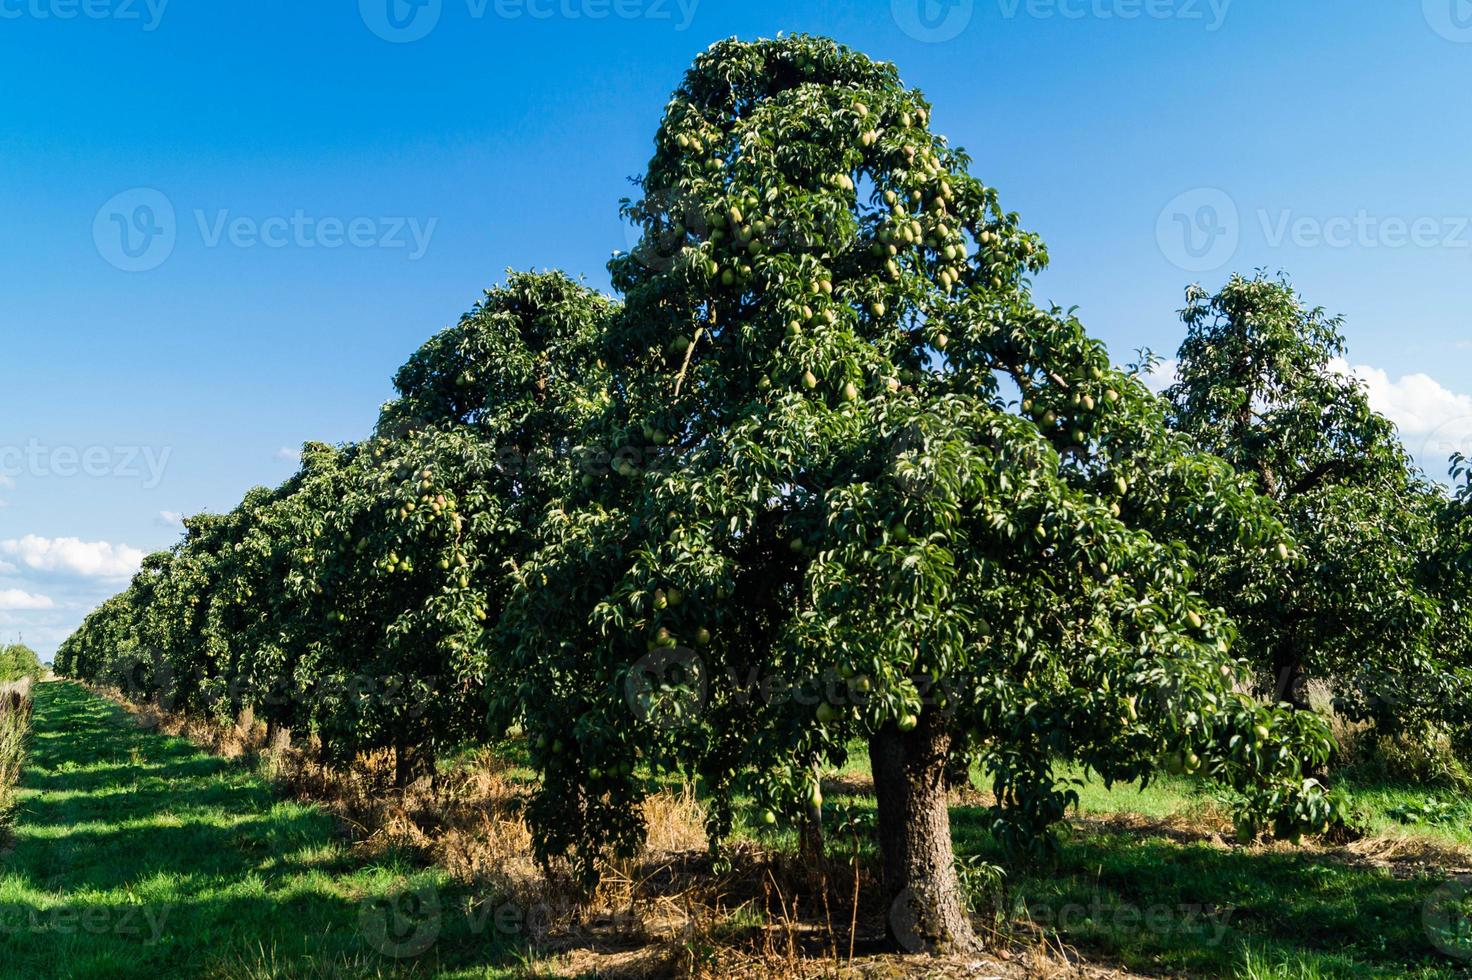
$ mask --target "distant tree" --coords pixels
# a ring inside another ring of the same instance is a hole
[[[19,680],[26,677],[39,678],[43,673],[43,668],[38,656],[32,649],[22,644],[0,645],[0,683]]]
[[[1410,678],[1435,670],[1432,639],[1441,613],[1428,581],[1425,559],[1434,550],[1443,495],[1413,466],[1391,422],[1371,409],[1364,386],[1344,370],[1342,320],[1305,306],[1288,281],[1259,274],[1252,278],[1234,276],[1216,295],[1192,286],[1182,316],[1188,331],[1178,356],[1178,382],[1166,392],[1178,431],[1253,477],[1291,536],[1291,559],[1270,570],[1227,551],[1203,556],[1215,573],[1202,586],[1229,611],[1244,635],[1241,649],[1252,656],[1266,687],[1283,700],[1306,707],[1306,678]]]
[[[229,514],[190,517],[182,540],[169,551],[149,557],[128,591],[99,609],[63,647],[59,659],[67,672],[117,685],[133,697],[228,720],[247,707],[270,726],[316,734],[329,758],[345,761],[374,750],[393,750],[400,784],[433,771],[437,753],[488,736],[486,698],[497,647],[486,639],[511,589],[515,558],[529,549],[550,502],[564,499],[585,473],[575,450],[590,419],[602,419],[608,399],[593,346],[611,303],[564,275],[514,274],[461,320],[415,353],[396,378],[399,397],[384,407],[374,438],[339,448],[312,442],[303,448],[299,473],[277,490],[255,489]]]

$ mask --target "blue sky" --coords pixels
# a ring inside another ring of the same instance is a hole
[[[752,0],[214,0],[0,0],[0,364],[0,638],[21,635],[48,654],[94,603],[120,588],[140,555],[175,540],[177,514],[229,508],[251,485],[281,482],[304,439],[349,440],[367,434],[396,367],[431,333],[452,322],[508,267],[562,267],[603,287],[608,254],[629,244],[616,207],[647,160],[663,106],[691,58],[716,38],[819,32],[891,61],[935,103],[934,125],[976,156],[975,170],[1049,242],[1054,267],[1038,282],[1041,297],[1074,306],[1123,363],[1138,346],[1174,352],[1183,287],[1262,266],[1289,271],[1310,300],[1347,315],[1352,364],[1431,466],[1453,445],[1472,447],[1472,201],[1466,174],[1472,155],[1472,5],[1456,0],[875,0],[811,3]]]

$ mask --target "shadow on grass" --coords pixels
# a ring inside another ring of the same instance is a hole
[[[71,684],[51,683],[37,687],[33,748],[22,780],[13,851],[0,857],[0,977],[293,977],[428,976],[471,970],[478,976],[518,975],[524,943],[492,917],[459,914],[471,897],[442,874],[392,853],[367,864],[353,859],[329,815],[314,807],[279,799],[246,769],[204,754],[184,741],[141,731],[123,711]]]
[[[1064,829],[1057,855],[1028,864],[1006,858],[987,830],[985,810],[963,807],[951,811],[958,854],[979,857],[1007,868],[1013,911],[1090,958],[1113,960],[1141,972],[1196,976],[1454,977],[1472,975],[1472,945],[1462,946],[1469,958],[1444,955],[1433,944],[1422,918],[1429,898],[1447,881],[1445,875],[1400,878],[1383,869],[1348,863],[1323,854],[1228,847],[1209,842],[1183,843],[1145,834],[1094,828]]]

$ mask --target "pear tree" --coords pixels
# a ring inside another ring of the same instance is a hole
[[[1232,619],[1198,590],[1204,565],[1177,530],[1271,560],[1287,532],[1247,477],[1168,427],[1159,400],[1112,362],[1072,312],[1036,304],[1028,280],[1046,265],[1046,249],[932,126],[932,107],[893,69],[821,38],[753,42],[720,42],[698,58],[667,108],[638,198],[624,204],[640,243],[609,266],[618,303],[557,274],[517,275],[409,359],[372,439],[342,447],[308,446],[298,477],[226,518],[199,519],[175,551],[149,560],[127,594],[93,615],[63,651],[68,669],[93,677],[123,652],[147,645],[187,672],[178,688],[191,705],[262,697],[282,682],[305,691],[276,717],[318,733],[332,754],[394,747],[406,779],[448,744],[522,727],[538,778],[526,810],[540,858],[569,857],[591,878],[607,853],[631,853],[641,842],[640,804],[664,772],[700,780],[718,840],[748,804],[759,827],[822,815],[821,771],[866,743],[877,793],[882,880],[893,938],[910,949],[969,948],[975,941],[959,888],[949,829],[947,770],[972,757],[993,794],[992,832],[1020,852],[1040,848],[1078,795],[1058,767],[1077,763],[1108,781],[1146,782],[1163,770],[1200,773],[1238,790],[1244,837],[1268,826],[1285,837],[1325,828],[1336,806],[1306,771],[1326,759],[1331,742],[1321,721],[1248,698]],[[408,696],[368,698],[348,684],[366,674]]]
[[[1397,701],[1353,690],[1355,677],[1373,688],[1437,671],[1435,635],[1441,609],[1428,574],[1445,495],[1415,468],[1389,420],[1372,410],[1363,384],[1347,372],[1342,320],[1305,305],[1287,280],[1262,275],[1233,277],[1217,294],[1192,286],[1182,316],[1188,331],[1178,356],[1178,381],[1167,393],[1176,429],[1252,478],[1290,535],[1280,564],[1246,561],[1228,549],[1205,554],[1219,574],[1207,574],[1203,590],[1230,611],[1244,637],[1240,648],[1251,656],[1264,688],[1281,699],[1306,708],[1305,679],[1341,680],[1345,691],[1389,705]],[[1397,712],[1380,712],[1383,723],[1396,723]]]
[[[248,707],[269,726],[317,736],[327,757],[344,761],[366,752],[392,750],[400,785],[433,771],[437,753],[488,737],[486,701],[495,672],[490,632],[500,617],[516,556],[527,549],[549,503],[564,498],[586,473],[572,449],[607,406],[594,343],[610,302],[560,274],[522,274],[488,293],[459,323],[430,339],[398,373],[398,397],[384,406],[373,438],[339,447],[308,443],[298,473],[276,490],[255,489],[229,514],[192,516],[175,548],[149,558],[129,590],[97,611],[65,645],[59,660],[71,675],[112,681],[137,698],[229,720]]]
[[[895,938],[911,948],[967,947],[974,941],[954,870],[944,771],[958,744],[973,745],[994,795],[993,830],[1018,848],[1037,847],[1077,796],[1056,767],[1073,760],[1111,781],[1146,781],[1164,767],[1203,773],[1242,790],[1244,831],[1268,822],[1286,836],[1325,827],[1334,808],[1304,769],[1325,759],[1330,743],[1322,723],[1244,697],[1232,622],[1194,591],[1189,555],[1141,526],[1208,513],[1267,555],[1283,532],[1234,472],[1168,430],[1157,400],[1111,361],[1072,314],[1033,302],[1027,279],[1045,265],[1046,251],[932,125],[932,109],[894,70],[824,39],[796,37],[755,43],[721,42],[699,57],[668,105],[639,199],[625,205],[644,238],[610,267],[625,304],[608,319],[604,344],[615,397],[604,440],[634,449],[624,466],[574,493],[543,525],[540,549],[521,563],[502,631],[505,672],[543,777],[529,811],[542,854],[571,854],[590,869],[600,853],[637,846],[643,765],[698,776],[714,795],[714,831],[729,829],[737,799],[753,796],[759,825],[806,813],[821,796],[813,774],[866,740],[875,776],[884,890]],[[1152,521],[1129,522],[1130,507],[1154,510]],[[1178,492],[1152,498],[1153,480]],[[652,693],[673,710],[648,710]]]

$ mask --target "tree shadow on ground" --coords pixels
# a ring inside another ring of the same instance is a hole
[[[0,856],[0,977],[11,978],[94,977],[431,976],[471,968],[480,976],[516,975],[526,944],[505,918],[476,913],[468,893],[441,872],[392,853],[367,861],[355,860],[330,815],[315,807],[279,799],[245,768],[206,755],[182,740],[141,731],[126,714],[73,684],[49,683],[36,688],[35,738],[22,781],[13,850]]]
[[[1109,959],[1143,972],[1207,976],[1237,975],[1249,961],[1272,964],[1313,964],[1312,976],[1463,976],[1472,964],[1472,942],[1445,952],[1434,943],[1425,918],[1429,906],[1434,914],[1446,874],[1398,877],[1389,870],[1341,859],[1324,852],[1237,847],[1209,839],[1187,842],[1121,828],[1077,826],[1061,831],[1057,853],[1028,862],[1006,855],[989,832],[987,810],[961,806],[951,811],[958,854],[999,864],[1007,870],[1009,912],[1090,957]],[[1468,908],[1449,909],[1465,918]]]

